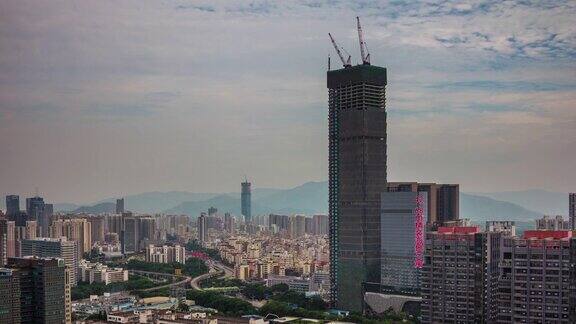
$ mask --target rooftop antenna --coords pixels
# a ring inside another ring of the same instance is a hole
[[[328,55],[328,71],[332,70],[331,69],[330,63],[331,64],[330,60],[330,58],[331,60],[330,55]]]
[[[345,60],[343,55],[340,50],[340,48],[336,43],[334,39],[330,33],[329,32],[329,36],[334,47],[345,69],[346,68],[351,67],[351,56],[346,52],[348,54],[348,58],[349,59]]]
[[[360,22],[358,15],[357,18],[357,25],[360,48],[362,61],[364,65],[370,65],[370,54],[368,53],[368,49],[364,40]]]

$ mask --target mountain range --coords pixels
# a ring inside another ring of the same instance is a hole
[[[545,213],[555,213],[566,214],[566,211],[562,212],[563,204],[567,204],[567,194],[549,192],[541,190],[527,190],[529,191],[483,193],[460,193],[460,216],[481,224],[487,220],[512,220],[520,222],[532,223],[534,219]],[[220,213],[229,212],[236,215],[240,215],[240,193],[195,193],[180,191],[170,192],[151,192],[125,196],[125,205],[128,210],[140,213],[156,213],[187,214],[194,218],[211,207],[216,207]],[[327,213],[328,207],[328,187],[327,182],[308,182],[302,185],[290,189],[256,188],[252,191],[252,211],[254,215],[271,213],[288,214],[304,214]],[[68,211],[88,213],[114,212],[115,198],[109,198],[88,206],[79,206],[72,204],[55,204],[55,211]]]

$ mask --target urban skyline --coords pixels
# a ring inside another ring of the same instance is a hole
[[[381,5],[371,1],[359,7],[352,2],[314,6],[289,1],[281,4],[211,3],[164,4],[139,1],[140,12],[134,14],[128,1],[112,9],[106,3],[53,4],[48,8],[12,3],[2,3],[2,56],[6,60],[0,67],[3,83],[0,113],[0,144],[3,148],[0,193],[29,196],[36,186],[50,201],[86,203],[113,196],[149,191],[229,192],[235,190],[238,178],[247,173],[261,187],[287,188],[309,181],[327,180],[326,95],[320,76],[325,72],[327,55],[333,51],[325,36],[330,30],[350,53],[358,52],[353,31],[344,23],[359,14],[369,32],[366,36],[374,61],[393,68],[389,102],[390,181],[409,179],[414,170],[419,170],[416,180],[461,184],[461,190],[468,192],[537,188],[572,192],[573,173],[564,174],[574,156],[574,83],[570,67],[574,56],[573,28],[568,22],[575,12],[569,1],[543,5],[511,2],[467,4],[450,2],[419,4],[397,2]],[[65,158],[70,151],[76,152],[76,164]],[[248,155],[253,158],[236,160],[229,157]],[[40,160],[51,172],[40,172]],[[498,20],[502,11],[508,17],[505,22]],[[542,177],[530,177],[536,169]],[[26,55],[17,55],[21,45]],[[194,161],[194,167],[180,161]],[[178,33],[194,29],[198,33]],[[57,179],[62,186],[50,185]],[[72,30],[63,26],[80,25]]]
[[[576,83],[570,78],[576,53],[576,28],[569,23],[576,10],[572,2],[537,3],[519,2],[371,2],[243,1],[158,3],[145,1],[137,12],[127,3],[118,4],[112,15],[105,14],[110,5],[93,2],[71,7],[63,0],[30,24],[25,23],[42,4],[0,4],[0,19],[7,8],[10,32],[0,34],[12,46],[0,48],[0,80],[6,76],[9,91],[0,90],[0,144],[8,154],[0,174],[0,186],[6,186],[5,208],[0,208],[0,293],[0,323],[127,323],[268,324],[292,322],[343,323],[575,323],[576,315],[576,179],[570,171],[576,152],[576,115],[574,109]],[[83,199],[104,192],[110,197],[92,206],[53,203],[60,194]],[[322,51],[315,34],[326,31],[324,41],[332,46],[323,62],[304,58]],[[162,188],[183,186],[193,191],[148,192],[138,195],[125,194],[133,187],[145,191],[151,184]],[[28,179],[34,179],[35,193],[19,195]],[[559,191],[506,191],[534,185]],[[304,180],[316,180],[288,190],[273,188]],[[146,25],[137,19],[155,11],[159,14]],[[122,27],[113,38],[105,32],[118,23]],[[500,192],[464,193],[496,186]],[[178,42],[178,46],[162,47],[166,38]],[[324,80],[324,95],[319,95],[317,79]],[[208,39],[205,47],[187,42]],[[230,35],[248,30],[253,33],[235,38]],[[236,44],[234,55],[228,56],[227,47]],[[258,62],[245,59],[259,51]],[[197,22],[217,23],[215,30]],[[324,122],[318,120],[320,97]],[[273,31],[282,31],[281,37],[268,38]],[[48,192],[38,190],[50,179]],[[73,21],[79,28],[61,28]],[[236,189],[224,191],[233,179]],[[172,25],[157,25],[169,17]],[[183,54],[176,48],[191,44]],[[38,52],[21,51],[35,45]],[[35,136],[51,125],[45,136]],[[51,10],[67,8],[65,15]]]

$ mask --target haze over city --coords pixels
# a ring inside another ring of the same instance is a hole
[[[104,198],[149,191],[238,192],[238,183],[247,174],[256,187],[288,188],[309,181],[327,181],[327,93],[325,75],[329,53],[334,67],[339,63],[326,34],[330,31],[358,64],[359,60],[354,18],[361,15],[373,62],[388,68],[387,104],[388,118],[388,179],[458,183],[467,192],[518,190],[538,188],[561,192],[573,190],[576,174],[570,171],[576,159],[576,69],[576,28],[573,23],[576,7],[573,1],[504,2],[444,1],[427,3],[364,1],[125,1],[119,2],[95,1],[1,1],[0,6],[0,141],[0,193],[31,196],[37,188],[49,201],[88,203]]]

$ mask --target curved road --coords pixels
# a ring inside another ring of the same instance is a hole
[[[177,282],[175,282],[168,284],[145,289],[140,290],[142,291],[151,291],[158,290],[164,288],[177,286],[184,285],[182,286],[187,286],[189,282],[193,280],[191,277],[187,276],[178,276],[166,273],[159,273],[146,271],[136,270],[129,270],[129,273],[132,273],[138,275],[144,276],[149,275],[153,275],[166,277],[173,278],[184,278],[184,279]]]

